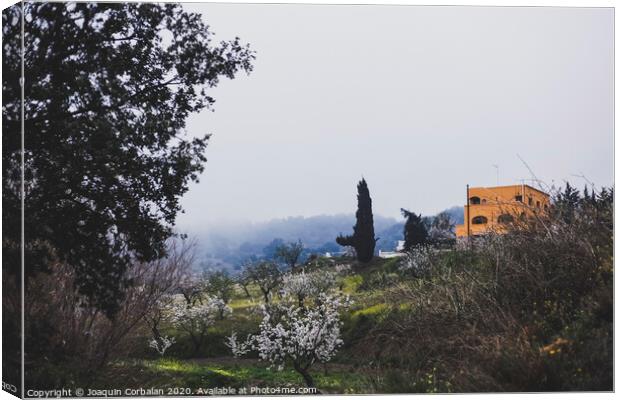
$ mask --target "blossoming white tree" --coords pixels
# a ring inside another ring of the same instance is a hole
[[[211,327],[219,316],[228,316],[233,310],[225,304],[222,299],[208,297],[196,303],[189,303],[181,301],[172,302],[168,309],[168,318],[170,322],[174,327],[187,333],[194,345],[194,350],[198,352],[206,336],[208,328]]]
[[[315,387],[314,381],[309,372],[312,366],[317,362],[324,363],[330,361],[342,344],[341,333],[342,322],[339,316],[340,311],[348,307],[350,303],[349,299],[344,296],[321,293],[310,305],[300,306],[295,299],[289,298],[281,303],[262,307],[263,317],[258,334],[248,336],[245,342],[238,342],[235,332],[227,339],[227,343],[234,355],[238,357],[252,350],[257,351],[260,358],[270,362],[271,366],[282,369],[287,362],[292,364],[293,368],[302,376],[309,387]]]
[[[319,271],[307,272],[303,271],[299,273],[289,273],[284,275],[281,288],[281,294],[284,296],[290,296],[296,299],[299,307],[304,308],[304,301],[308,298],[316,298],[322,293],[328,292],[336,283],[336,273],[331,271],[317,270]]]
[[[421,276],[430,273],[437,260],[437,259],[440,254],[440,251],[430,246],[415,246],[406,253],[399,263],[399,268],[401,271],[410,273],[416,276]]]

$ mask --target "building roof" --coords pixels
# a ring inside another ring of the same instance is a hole
[[[529,185],[525,184],[521,185],[522,184],[519,184],[515,185],[504,185],[500,186],[482,187],[471,187],[468,189],[473,190],[490,190],[502,188],[517,188],[526,187],[531,190],[535,191],[548,197],[549,197],[549,194],[539,189],[537,189]]]

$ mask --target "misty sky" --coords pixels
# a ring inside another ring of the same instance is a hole
[[[562,186],[567,179],[583,188],[583,175],[598,186],[613,184],[613,9],[383,6],[241,5],[227,4],[186,4],[186,9],[201,12],[220,41],[238,36],[258,52],[253,74],[240,76],[232,81],[224,79],[212,93],[216,99],[215,112],[206,111],[191,117],[187,128],[191,135],[214,134],[206,153],[208,161],[200,183],[192,185],[182,201],[186,213],[178,219],[180,228],[196,228],[227,221],[258,221],[282,217],[355,212],[356,182],[363,176],[368,180],[375,214],[398,217],[401,206],[427,215],[465,202],[465,185],[490,186],[497,184],[495,164],[499,166],[499,184],[515,184],[532,177],[517,155],[525,160],[540,180]]]

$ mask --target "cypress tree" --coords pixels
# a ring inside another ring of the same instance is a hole
[[[428,241],[428,230],[421,215],[416,214],[405,209],[401,209],[402,214],[407,219],[404,228],[404,237],[405,241],[404,248],[407,251],[418,245],[425,245]]]
[[[372,210],[372,202],[366,181],[363,178],[358,184],[357,188],[358,192],[357,198],[358,202],[358,208],[356,214],[356,224],[353,228],[353,235],[347,236],[339,236],[336,240],[339,245],[344,246],[351,246],[355,249],[358,261],[363,262],[368,262],[373,258],[375,246],[377,240],[374,236],[374,226]]]

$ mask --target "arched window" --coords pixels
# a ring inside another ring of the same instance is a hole
[[[498,217],[498,223],[505,224],[506,224],[514,222],[514,219],[512,215],[508,214],[503,214]]]
[[[486,217],[482,216],[476,216],[472,218],[472,224],[486,224],[488,221]]]
[[[475,196],[474,196],[470,198],[470,202],[471,204],[475,204],[476,205],[481,203],[481,201],[479,197]]]

